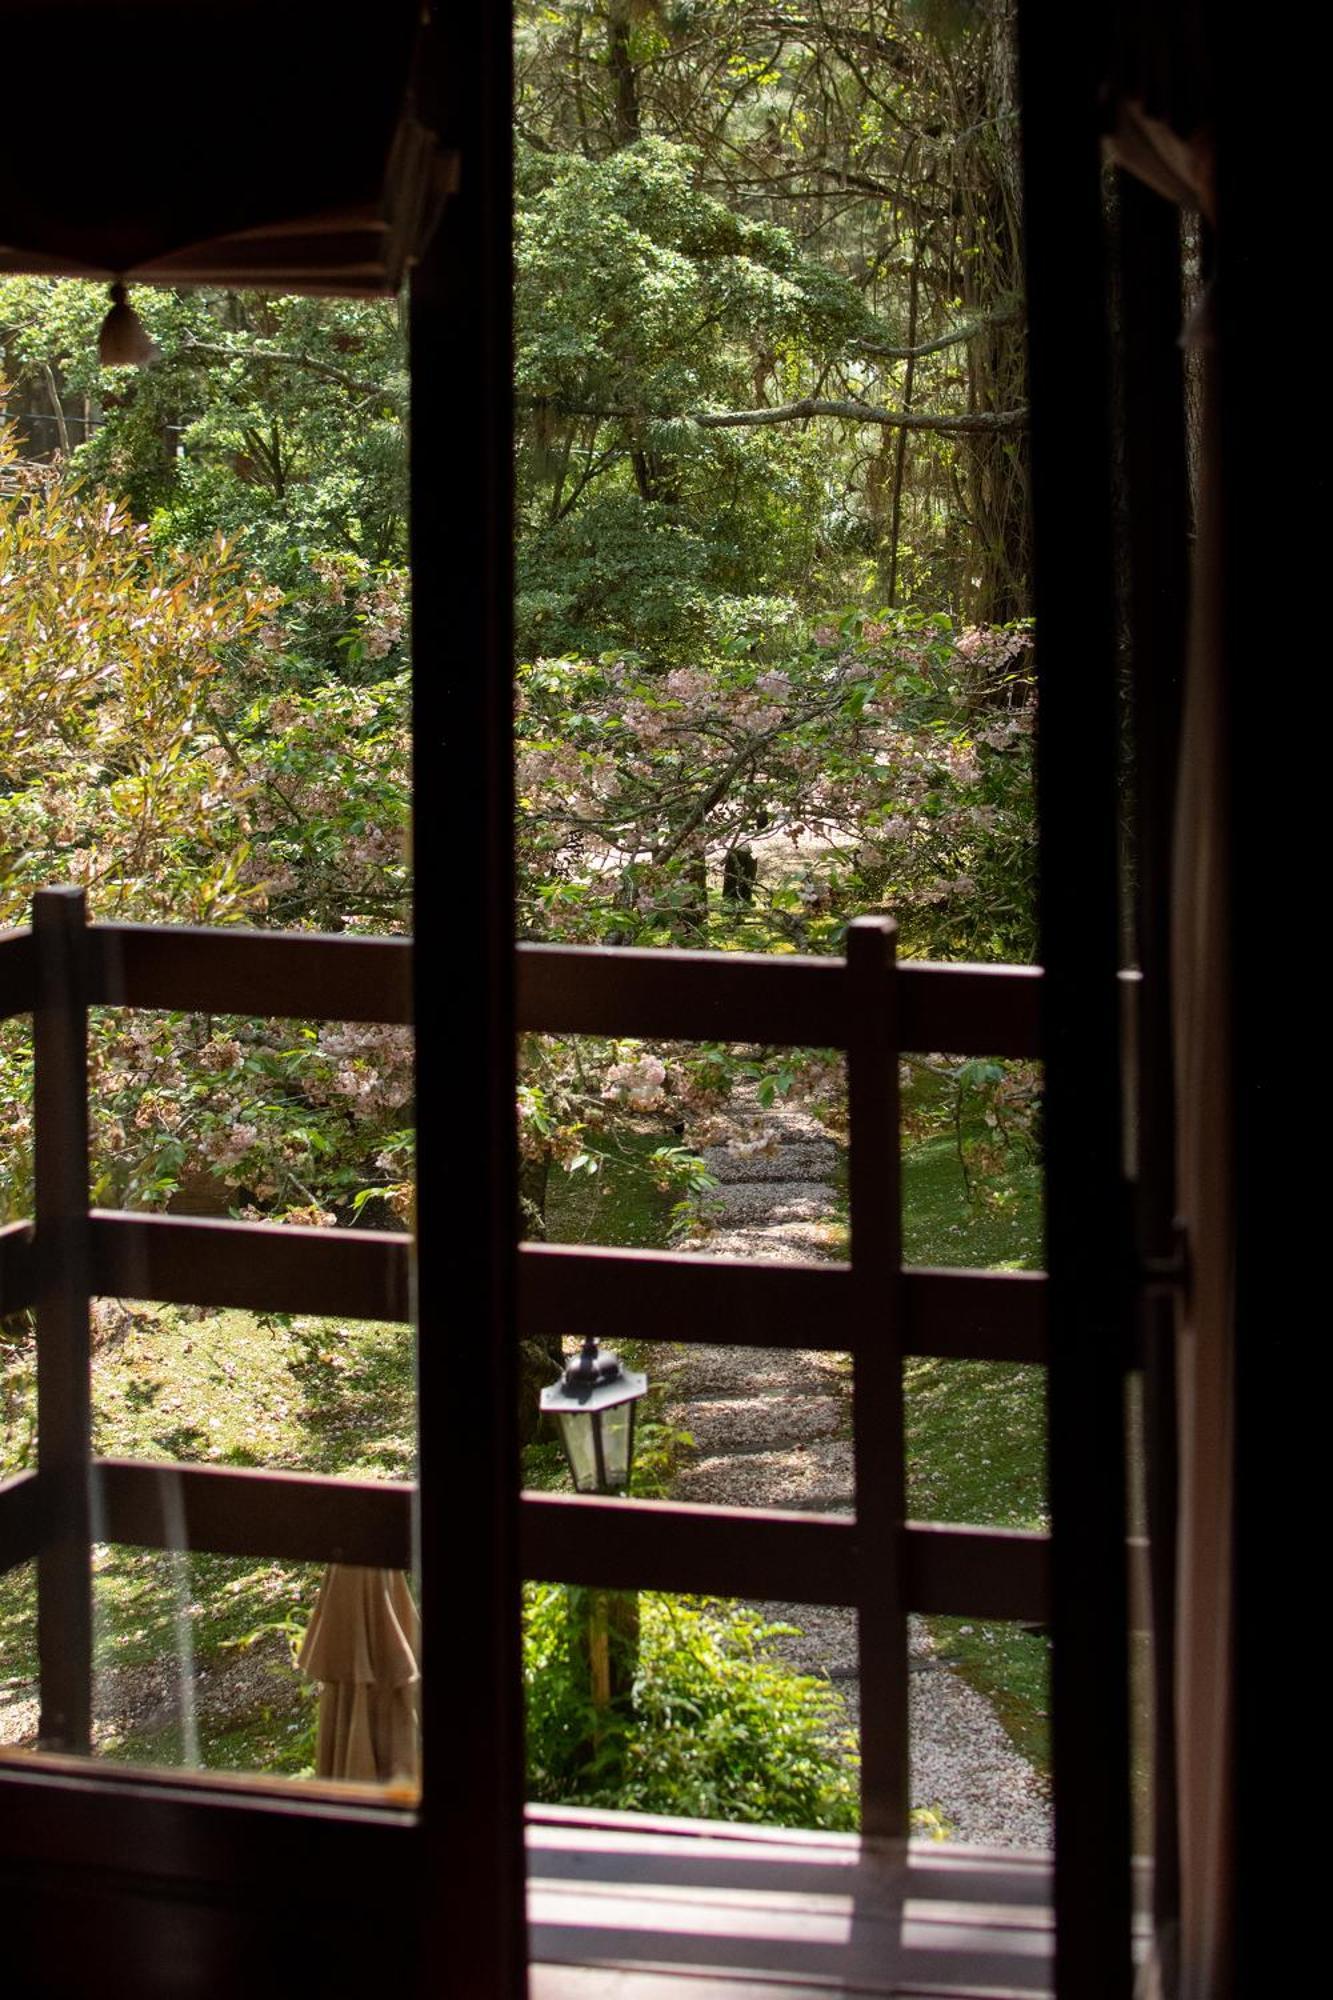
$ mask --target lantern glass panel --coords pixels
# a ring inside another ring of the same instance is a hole
[[[594,1429],[600,1418],[588,1411],[560,1411],[559,1418],[562,1440],[576,1492],[595,1493],[599,1488]]]
[[[601,1416],[602,1442],[606,1486],[609,1491],[621,1492],[627,1489],[633,1436],[635,1401],[627,1400],[604,1411]]]

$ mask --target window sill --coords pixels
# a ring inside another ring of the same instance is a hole
[[[875,1851],[851,1835],[811,1834],[560,1808],[528,1809],[528,1888],[532,2000],[663,2000],[696,1992],[713,2000],[790,2000],[802,1993],[935,1996],[935,2000],[994,2000],[1000,1996],[1049,1996],[1054,1989],[1050,1854],[913,1841],[904,1849]]]

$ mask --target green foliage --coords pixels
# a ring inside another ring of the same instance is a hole
[[[829,1685],[783,1668],[770,1655],[786,1629],[765,1624],[745,1609],[704,1600],[642,1595],[639,1660],[629,1719],[593,1717],[573,1653],[566,1595],[557,1585],[526,1587],[524,1659],[530,1795],[538,1800],[581,1803],[637,1811],[818,1828],[849,1829],[857,1824],[856,1756],[840,1698]]]
[[[103,286],[33,278],[0,279],[0,331],[11,375],[38,388],[48,368],[73,408],[65,419],[79,472],[123,496],[166,546],[246,531],[248,549],[269,579],[289,589],[306,578],[311,554],[342,551],[372,565],[405,561],[406,475],[401,424],[407,396],[403,316],[395,303],[139,288],[132,301],[161,355],[149,370],[101,369],[97,357],[97,330],[107,305]]]
[[[521,149],[517,179],[516,322],[520,460],[519,626],[524,649],[549,653],[635,646],[663,661],[684,661],[739,614],[753,624],[782,614],[786,579],[814,556],[810,524],[827,511],[811,441],[789,434],[700,429],[694,415],[752,399],[756,351],[786,366],[792,390],[816,384],[823,359],[869,325],[859,293],[826,265],[802,255],[789,231],[735,211],[700,187],[702,162],[684,147],[647,137],[600,160]]]
[[[23,922],[32,890],[60,877],[82,881],[94,892],[101,914],[220,921],[245,909],[254,896],[246,878],[250,818],[246,775],[237,772],[214,723],[219,684],[253,646],[273,600],[240,569],[232,546],[219,537],[198,550],[158,554],[120,502],[19,464],[11,429],[0,424],[0,556],[6,580],[0,598],[0,923]]]
[[[276,593],[242,565],[233,545],[218,537],[195,549],[165,549],[116,501],[51,468],[21,464],[9,426],[0,429],[0,922],[23,923],[33,890],[62,880],[86,887],[94,917],[209,922],[274,920],[299,927],[401,929],[405,917],[407,788],[406,682],[400,674],[311,694],[258,692],[281,652]],[[187,1185],[210,1188],[215,1207],[251,1203],[320,1223],[373,1196],[401,1217],[406,1211],[410,1148],[404,1134],[412,1091],[410,1051],[403,1032],[160,1016],[130,1017],[118,1011],[95,1018],[91,1046],[95,1197],[115,1205],[162,1207]],[[27,1028],[14,1021],[0,1027],[0,1204],[12,1215],[27,1208],[31,1161],[31,1052]],[[363,653],[384,660],[403,618],[399,588],[382,577],[358,609]],[[345,592],[345,564],[319,592]]]

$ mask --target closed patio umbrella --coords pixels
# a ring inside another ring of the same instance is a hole
[[[405,1576],[401,1571],[335,1564],[328,1567],[297,1662],[305,1675],[320,1684],[316,1774],[321,1777],[371,1782],[415,1780],[419,1769],[418,1706],[419,1619]]]

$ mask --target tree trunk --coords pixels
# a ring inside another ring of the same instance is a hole
[[[679,943],[697,946],[705,937],[708,912],[707,862],[703,855],[688,860],[684,867],[680,879],[684,889],[684,895],[672,914],[671,927]]]
[[[757,876],[757,861],[752,849],[745,845],[738,845],[727,852],[723,862],[722,893],[723,899],[753,905]]]
[[[973,180],[967,192],[969,242],[964,263],[965,309],[983,316],[1000,302],[1022,300],[1024,289],[1015,37],[1013,0],[990,0],[987,40],[973,113],[977,135],[969,156]],[[967,436],[960,449],[976,547],[975,559],[964,579],[963,610],[972,623],[1005,623],[1028,613],[1031,554],[1027,432],[1003,436],[983,433]],[[968,345],[969,409],[1009,409],[1011,394],[1026,404],[1025,313],[992,320]]]
[[[632,0],[609,0],[607,16],[608,40],[608,64],[615,88],[615,133],[617,150],[637,141],[641,135],[641,115],[637,78],[630,47]]]
[[[566,1593],[570,1657],[577,1682],[586,1695],[589,1724],[580,1752],[580,1763],[597,1763],[601,1785],[613,1782],[623,1762],[624,1732],[633,1717],[633,1690],[639,1662],[640,1620],[638,1593],[568,1586]]]

